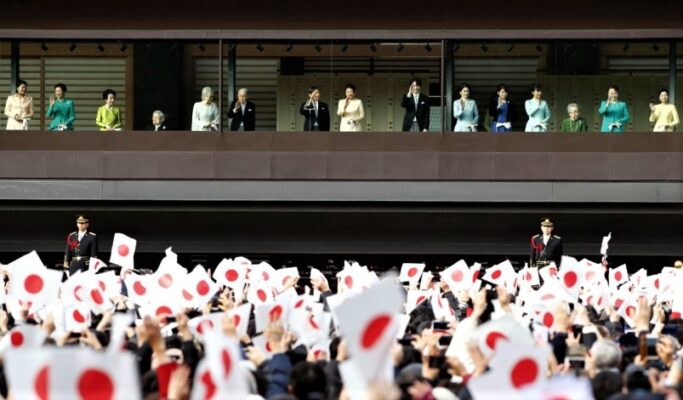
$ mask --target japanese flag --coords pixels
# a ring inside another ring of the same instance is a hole
[[[472,277],[472,273],[464,260],[460,260],[440,273],[441,279],[443,281],[447,284],[451,292],[456,293],[462,290],[467,290],[471,285],[473,280]]]
[[[215,270],[213,276],[217,283],[235,290],[242,290],[247,277],[247,267],[235,262],[231,259],[223,259],[218,265]]]
[[[253,345],[257,347],[266,358],[267,359],[271,359],[274,354],[273,349],[270,342],[268,342],[264,334],[259,335],[252,338]]]
[[[192,391],[190,396],[190,400],[216,400],[226,398],[226,394],[222,394],[218,392],[219,390],[211,374],[207,358],[202,358],[197,366],[192,387]]]
[[[418,283],[422,273],[425,267],[425,264],[417,263],[403,263],[401,269],[399,279],[402,282],[409,282],[410,287],[416,287]]]
[[[82,332],[88,329],[91,323],[91,315],[90,310],[86,304],[75,304],[63,308],[63,323],[67,332],[73,332],[77,333]]]
[[[137,241],[134,239],[120,233],[115,233],[110,256],[109,262],[120,266],[125,269],[134,269],[134,255]]]
[[[240,358],[240,352],[239,343],[227,336],[210,331],[204,336],[206,352],[205,352],[208,363],[211,376],[215,384],[220,391],[228,396],[223,398],[246,398],[248,394],[248,389],[246,377],[244,376],[239,364]]]
[[[384,367],[390,358],[390,352],[398,327],[398,316],[404,300],[402,292],[393,279],[387,279],[360,294],[349,298],[334,310],[342,333],[346,339],[351,359],[361,373],[369,381],[381,378]]]
[[[255,323],[257,332],[263,332],[270,323],[283,324],[283,327],[287,327],[289,319],[290,309],[289,302],[285,301],[277,301],[269,304],[259,305],[255,307]]]
[[[534,341],[528,329],[520,325],[512,315],[506,314],[505,316],[488,322],[478,327],[474,336],[478,339],[479,347],[486,356],[495,352],[499,344],[505,342],[513,344],[533,345]]]
[[[203,338],[206,333],[210,331],[221,332],[222,322],[223,318],[227,316],[227,314],[223,312],[216,312],[206,315],[202,315],[194,318],[188,321],[188,326],[190,330],[193,334],[199,338]]]
[[[581,267],[584,272],[583,277],[584,284],[588,284],[600,280],[604,280],[604,268],[601,264],[593,262],[587,259],[582,259],[579,263]]]
[[[90,258],[89,262],[89,266],[88,270],[90,271],[97,272],[103,268],[106,268],[107,266],[103,261],[93,257],[94,258]]]
[[[21,350],[8,353],[6,360],[8,368],[8,382],[16,399],[40,399],[61,400],[84,399],[141,400],[141,392],[135,359],[131,353],[118,353],[96,352],[88,348],[68,347],[70,348],[45,348],[38,350]]]
[[[540,285],[540,280],[538,270],[537,268],[532,268],[526,267],[519,271],[518,276],[518,281],[522,287],[528,288],[536,285]]]
[[[261,263],[251,266],[251,271],[249,274],[248,278],[250,282],[261,282],[265,283],[269,285],[274,285],[275,283],[276,270],[269,264],[265,262],[261,262]]]
[[[139,310],[141,317],[149,316],[163,322],[164,318],[175,315],[182,309],[179,298],[175,297],[154,297],[148,305],[141,306]]]
[[[6,351],[11,350],[23,349],[40,348],[44,343],[46,336],[44,329],[37,325],[22,324],[14,327],[0,340],[0,358],[4,355]]]
[[[246,303],[233,309],[228,312],[228,316],[233,319],[233,323],[236,329],[238,337],[242,337],[247,335],[247,328],[248,328],[251,315],[252,308],[252,304]]]
[[[617,314],[622,317],[629,326],[633,328],[635,327],[635,319],[638,307],[637,296],[631,295],[632,296],[627,296],[617,309]]]
[[[272,288],[268,285],[264,283],[252,283],[249,288],[247,296],[248,301],[256,306],[266,304],[272,303],[274,301]]]
[[[176,262],[177,256],[168,248],[166,257],[161,262],[158,268],[152,276],[152,291],[154,292],[154,296],[175,296],[180,297],[182,292],[183,283],[187,275],[187,270]]]
[[[548,361],[548,354],[543,348],[516,343],[502,342],[497,345],[497,351],[489,363],[490,369],[487,373],[470,381],[468,387],[474,399],[515,399],[520,398],[520,391],[524,389],[530,389],[542,383],[546,380]]]
[[[520,398],[530,400],[589,400],[594,399],[592,386],[589,378],[585,377],[577,377],[573,375],[554,375],[552,378],[540,384],[525,390],[520,393]]]
[[[572,257],[563,256],[561,265],[562,265],[559,275],[559,280],[565,290],[574,300],[578,299],[579,292],[583,284],[584,273],[579,266],[578,262]]]
[[[623,264],[618,267],[609,270],[609,284],[610,288],[616,289],[620,285],[624,283],[628,282],[629,278],[627,268],[625,264]]]
[[[407,294],[406,307],[406,313],[410,314],[414,309],[422,303],[429,300],[432,294],[431,291],[425,291],[410,289]]]
[[[514,280],[516,275],[512,266],[509,260],[505,260],[505,261],[499,264],[493,266],[487,269],[483,278],[482,279],[492,283],[498,286],[506,286],[508,282]]]
[[[184,305],[191,308],[199,308],[210,301],[214,295],[219,289],[218,285],[213,281],[203,266],[197,265],[190,274],[185,277],[182,282],[182,295]]]
[[[95,280],[99,288],[103,294],[106,299],[110,299],[120,294],[121,290],[121,286],[119,278],[114,271],[109,271],[104,273],[99,273],[95,275]]]
[[[152,275],[139,275],[131,273],[125,279],[125,283],[129,300],[136,305],[141,306],[149,304],[151,297],[151,293],[153,284],[152,279],[153,279]]]
[[[603,237],[601,245],[600,254],[604,256],[607,256],[607,253],[609,242],[611,239],[611,231],[608,235]]]
[[[636,288],[642,288],[647,287],[647,272],[643,267],[629,277],[630,282],[634,283]]]
[[[299,271],[298,271],[297,267],[290,267],[288,268],[283,268],[276,270],[274,286],[278,291],[282,291],[284,288],[284,286],[292,280],[300,277]]]
[[[34,312],[49,302],[58,298],[62,275],[60,271],[49,270],[41,264],[30,263],[15,269],[12,276],[8,297],[14,299],[19,305],[30,304],[30,312]]]
[[[22,256],[6,265],[3,265],[3,269],[11,275],[13,275],[15,270],[19,270],[39,266],[43,266],[42,261],[35,250]]]

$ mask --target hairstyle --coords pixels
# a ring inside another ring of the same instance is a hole
[[[463,89],[467,88],[471,93],[472,90],[469,84],[462,82],[458,87],[458,93],[460,93]]]
[[[502,83],[497,86],[496,93],[497,93],[504,89],[507,92],[509,92],[509,89],[507,85]]]
[[[316,86],[310,86],[308,89],[308,94],[312,94],[313,93],[317,90],[318,90],[320,89]]]
[[[594,343],[590,350],[591,355],[594,359],[594,364],[596,369],[600,370],[614,368],[618,368],[622,358],[622,351],[615,342],[607,339],[600,339]]]
[[[154,110],[156,111],[153,111],[152,116],[157,115],[163,120],[164,118],[165,120],[165,115],[162,111],[158,110]]]
[[[356,86],[354,84],[350,83],[348,83],[347,85],[346,83],[345,90],[350,89],[351,89],[355,92],[356,90]]]
[[[16,91],[18,92],[19,87],[22,85],[28,87],[28,85],[26,81],[19,79],[16,83]]]
[[[422,82],[420,78],[414,78],[410,80],[410,82],[411,86],[413,82],[418,86],[422,86]]]
[[[537,83],[533,83],[530,87],[530,91],[533,92],[539,90],[537,91],[542,91],[542,85]]]
[[[62,91],[62,92],[66,93],[67,91],[67,87],[66,85],[62,83],[57,83],[59,84],[54,85],[54,89],[60,88]]]
[[[206,86],[208,87],[203,87],[201,93],[201,98],[203,99],[206,97],[211,97],[213,94],[211,87]]]
[[[668,97],[669,95],[669,91],[667,89],[663,88],[659,91],[659,95],[661,95],[662,92],[663,94],[663,92],[667,94]]]
[[[572,109],[576,109],[578,112],[580,109],[580,108],[577,103],[576,103],[572,102],[574,103],[569,103],[567,106],[567,112],[571,112]]]
[[[610,84],[609,89],[614,89],[618,94],[620,91],[620,90],[618,86],[616,85],[611,85]]]
[[[85,219],[88,224],[90,221],[89,217],[85,214],[79,213],[81,214],[76,214],[76,220],[80,219],[81,218]]]
[[[240,88],[237,93],[240,94],[238,93],[243,92],[246,96],[249,92],[247,88]]]
[[[115,99],[117,95],[115,91],[111,89],[107,89],[103,91],[102,96],[104,100],[108,100],[107,99],[110,94],[114,96]]]
[[[325,372],[318,364],[307,362],[300,362],[295,364],[290,373],[289,380],[292,394],[298,399],[304,399],[315,398],[311,394],[323,395],[326,393],[327,379]]]

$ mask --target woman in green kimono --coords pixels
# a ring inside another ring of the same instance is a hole
[[[619,94],[619,88],[614,85],[609,88],[608,94],[608,98],[606,101],[602,101],[599,109],[599,113],[604,116],[601,128],[601,132],[606,133],[622,133],[625,129],[625,125],[629,122],[630,118],[626,103],[618,100]]]

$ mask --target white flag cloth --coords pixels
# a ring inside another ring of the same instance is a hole
[[[12,275],[8,298],[14,300],[20,305],[29,305],[30,314],[51,301],[58,298],[61,284],[62,272],[59,271],[49,270],[41,264],[32,262],[21,265],[21,268],[15,268]]]
[[[132,238],[120,233],[115,233],[110,256],[109,262],[120,266],[127,269],[134,269],[134,257],[137,241]]]
[[[475,336],[478,339],[479,347],[485,355],[493,354],[496,350],[499,343],[505,342],[514,344],[533,345],[534,341],[528,329],[524,328],[512,315],[508,314],[498,319],[489,321],[478,327]]]
[[[48,348],[10,351],[5,359],[8,382],[16,399],[39,399],[62,400],[84,399],[141,400],[141,392],[135,359],[131,353],[117,353],[97,352],[87,348],[69,347],[71,348]]]
[[[446,282],[451,292],[456,293],[462,290],[467,290],[473,284],[472,273],[464,260],[460,260],[440,273],[442,281]]]
[[[399,312],[404,301],[403,294],[394,279],[386,279],[380,283],[373,286],[361,294],[349,298],[334,310],[342,333],[346,339],[352,362],[369,382],[383,377],[382,370],[392,355],[390,351],[399,327]]]
[[[248,394],[246,377],[244,376],[239,364],[240,358],[239,344],[235,341],[224,335],[209,331],[204,336],[206,352],[205,352],[211,376],[216,386],[220,389],[221,393],[229,393],[232,398],[244,398]]]
[[[524,390],[520,391],[520,398],[528,400],[594,400],[592,387],[589,378],[585,377],[576,377],[572,375],[555,375],[550,379],[540,384]]]
[[[426,264],[418,263],[403,263],[401,269],[399,279],[402,282],[409,282],[411,287],[416,287],[423,272]]]
[[[611,239],[611,231],[608,235],[603,237],[601,245],[600,254],[604,256],[607,256],[607,253],[609,242]]]
[[[213,297],[219,289],[218,285],[213,281],[203,266],[197,265],[190,274],[186,276],[182,283],[182,295],[185,305],[191,308],[199,308],[208,303]]]
[[[0,358],[4,355],[6,351],[11,350],[40,348],[44,343],[46,336],[45,331],[38,325],[21,324],[14,327],[0,340]]]
[[[609,284],[610,288],[615,289],[620,285],[627,282],[629,278],[626,264],[623,264],[616,268],[609,269]]]
[[[235,290],[242,290],[247,278],[247,267],[236,262],[231,259],[223,259],[218,265],[213,273],[213,277],[217,283]]]
[[[101,269],[107,267],[107,264],[106,264],[101,260],[97,258],[91,257],[89,261],[88,270],[90,271],[97,272]]]

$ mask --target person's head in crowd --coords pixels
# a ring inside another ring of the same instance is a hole
[[[201,94],[201,98],[204,103],[209,104],[213,99],[213,92],[211,88],[207,86],[202,89]]]
[[[424,378],[422,373],[423,365],[420,363],[412,363],[402,368],[396,378],[396,382],[401,392],[401,399],[404,400],[412,399],[413,397],[411,393],[418,387],[428,383],[426,379]]]
[[[629,395],[635,392],[650,392],[652,388],[650,381],[648,377],[648,372],[645,367],[633,364],[630,364],[625,370],[624,374],[625,386],[626,391]]]
[[[608,370],[601,371],[591,378],[591,384],[595,400],[606,400],[611,396],[622,391],[623,385],[623,378],[621,372],[616,369]]]
[[[345,96],[347,100],[350,100],[354,98],[355,97],[356,87],[354,84],[350,83],[348,83],[345,87]]]
[[[327,384],[327,380],[325,372],[318,364],[307,362],[299,362],[293,366],[289,378],[289,391],[297,400],[321,400],[325,398]]]
[[[471,88],[469,84],[467,83],[461,83],[458,88],[458,92],[460,95],[461,99],[465,100],[469,98],[471,93]]]
[[[673,363],[675,354],[680,350],[680,344],[676,338],[670,335],[661,335],[657,341],[655,346],[657,355],[662,362],[669,367]]]
[[[244,88],[240,88],[237,93],[237,98],[238,102],[245,105],[248,99],[248,89]]]
[[[26,93],[28,85],[26,81],[22,80],[18,80],[16,83],[16,94],[18,94],[20,96],[24,96]]]
[[[607,339],[600,339],[594,343],[587,355],[587,368],[593,368],[595,373],[596,372],[613,369],[618,369],[621,363],[622,357],[622,352],[618,345],[614,341]]]
[[[59,84],[54,85],[54,89],[55,97],[58,99],[63,99],[67,91],[67,87],[66,85],[62,83],[57,83]]]
[[[308,90],[308,94],[310,99],[315,102],[319,101],[320,97],[320,91],[318,87],[316,86],[310,86]]]
[[[116,97],[116,92],[111,89],[107,89],[103,91],[102,96],[103,100],[105,100],[105,105],[109,107],[113,107]]]
[[[532,98],[536,100],[540,100],[542,95],[542,87],[539,83],[536,83],[532,84],[530,89],[532,96]]]
[[[154,126],[160,126],[164,123],[165,119],[165,116],[163,112],[159,110],[155,110],[152,114],[152,122]]]
[[[577,103],[570,103],[567,107],[568,116],[572,121],[576,121],[580,116],[580,109]]]

